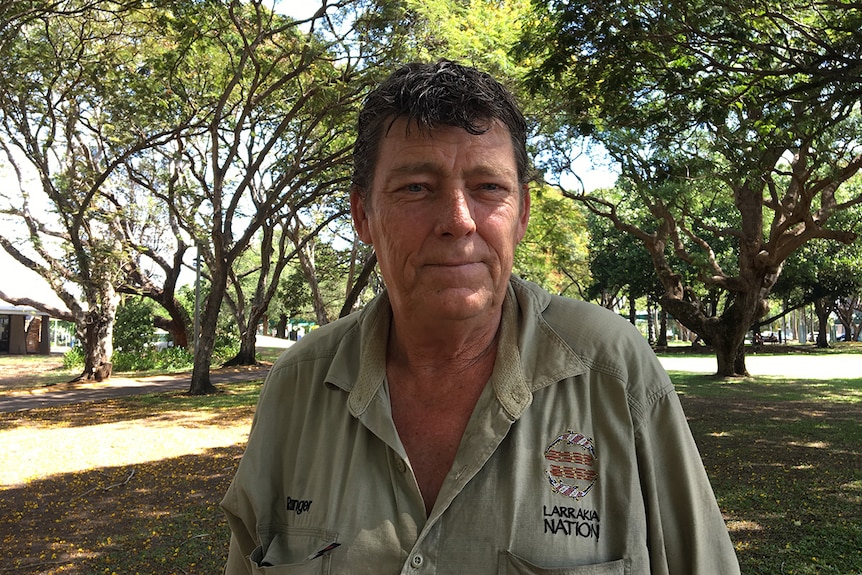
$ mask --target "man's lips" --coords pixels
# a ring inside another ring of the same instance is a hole
[[[425,265],[429,267],[454,268],[459,268],[463,267],[476,266],[482,263],[478,261],[447,261],[445,262],[430,262]]]

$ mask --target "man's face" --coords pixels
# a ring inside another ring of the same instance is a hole
[[[394,310],[415,319],[465,320],[499,312],[512,268],[515,247],[524,235],[529,217],[529,194],[519,186],[513,148],[507,129],[495,121],[484,135],[472,135],[460,128],[443,127],[427,132],[412,127],[408,132],[406,119],[398,118],[381,141],[371,189],[366,203],[356,191],[351,195],[352,214],[360,239],[374,246]]]

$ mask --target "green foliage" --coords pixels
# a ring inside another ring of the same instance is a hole
[[[592,280],[584,294],[588,300],[598,300],[605,306],[612,303],[613,299],[627,287],[627,296],[637,298],[655,292],[658,282],[653,265],[648,252],[638,240],[614,228],[606,219],[593,215],[588,218],[590,235],[589,252],[589,267]]]
[[[277,316],[283,314],[289,318],[306,317],[313,317],[311,293],[307,281],[298,266],[290,266],[282,274],[276,295],[271,302],[269,308],[270,314]]]
[[[114,349],[119,352],[135,353],[140,350],[144,350],[150,342],[154,333],[153,316],[154,307],[151,301],[140,297],[127,296],[118,308],[114,325],[113,338]]]
[[[112,362],[114,372],[171,371],[190,368],[194,359],[192,353],[183,348],[171,347],[160,350],[153,347],[145,347],[139,350],[127,352],[119,351],[114,354]]]
[[[212,359],[213,364],[222,364],[237,355],[240,349],[240,339],[236,325],[229,314],[225,313],[219,316],[215,334],[215,338]]]
[[[85,359],[83,348],[79,345],[76,345],[64,354],[63,359],[63,369],[76,369],[84,367]]]
[[[597,139],[620,166],[619,190],[614,194],[581,194],[579,198],[595,213],[613,220],[615,228],[638,238],[648,248],[662,285],[664,309],[693,331],[714,342],[722,375],[743,373],[742,361],[733,360],[748,327],[763,316],[769,292],[789,255],[811,240],[848,243],[856,237],[853,228],[837,216],[862,202],[862,191],[847,183],[862,167],[859,159],[860,95],[862,91],[862,13],[839,3],[818,6],[804,0],[787,2],[743,0],[735,3],[598,0],[534,1],[534,12],[524,29],[519,47],[522,58],[535,62],[527,79],[534,92],[559,103],[560,120],[548,136],[552,167],[568,169],[567,162],[555,159],[575,133]],[[708,294],[714,305],[704,305],[698,294]],[[725,307],[717,313],[719,295]]]
[[[862,242],[858,239],[848,245],[820,240],[809,242],[793,253],[786,262],[781,275],[773,291],[776,296],[782,299],[788,308],[809,303],[821,298],[833,300],[853,297],[862,292]],[[851,210],[837,214],[833,223],[861,231],[862,211],[857,207]],[[851,184],[858,187],[860,179],[858,175]]]
[[[407,0],[403,3],[406,11],[405,17],[411,20],[410,49],[414,58],[422,60],[433,60],[443,57],[461,61],[481,68],[498,77],[509,78],[518,76],[510,51],[516,42],[529,6],[529,0],[472,0],[467,2],[456,0]]]
[[[563,197],[559,191],[546,187],[532,191],[531,219],[524,238],[516,251],[514,259],[514,272],[525,279],[532,281],[557,294],[578,295],[589,282],[590,272],[587,263],[587,230],[585,212],[570,199]]]

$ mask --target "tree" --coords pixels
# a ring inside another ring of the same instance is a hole
[[[838,313],[842,306],[862,292],[862,247],[857,241],[850,245],[820,242],[805,245],[788,258],[781,276],[774,289],[774,294],[782,298],[785,310],[796,309],[813,303],[819,326],[816,342],[817,347],[824,348],[828,347],[828,318],[833,312]],[[846,333],[852,334],[852,327],[848,322],[844,324]]]
[[[349,187],[347,170],[351,149],[343,129],[377,70],[367,65],[377,57],[376,45],[368,47],[354,42],[364,20],[349,17],[351,9],[361,9],[361,3],[348,1],[322,6],[304,29],[295,21],[269,11],[262,2],[234,3],[208,4],[178,15],[174,22],[178,36],[185,39],[183,57],[173,62],[169,90],[183,95],[186,105],[206,121],[205,129],[178,142],[174,161],[180,176],[188,181],[181,194],[160,196],[201,251],[212,284],[201,314],[201,329],[190,390],[194,395],[215,390],[208,379],[216,322],[236,263],[258,236],[276,239],[275,226],[285,225],[335,189]],[[279,278],[268,274],[252,295],[253,309],[243,326],[248,338],[251,323],[263,315]],[[246,348],[244,361],[248,361],[253,352]],[[233,298],[238,306],[244,296]]]
[[[719,376],[745,375],[744,336],[751,325],[767,311],[767,299],[789,255],[811,240],[852,243],[857,230],[832,222],[834,215],[862,203],[862,193],[843,185],[862,167],[862,143],[858,140],[862,85],[862,11],[849,9],[842,3],[778,2],[600,2],[591,1],[534,3],[535,12],[523,36],[522,53],[540,62],[531,77],[532,88],[564,101],[567,123],[579,134],[598,139],[622,166],[622,181],[653,218],[648,227],[623,220],[613,201],[599,194],[569,193],[641,241],[649,252],[664,290],[660,304],[684,325],[707,338],[716,350]],[[698,269],[697,280],[727,293],[726,303],[718,315],[710,316],[669,256]],[[715,242],[732,242],[737,255],[732,262],[722,262]],[[733,211],[718,225],[710,218],[712,206]]]
[[[586,300],[595,300],[602,306],[612,310],[618,307],[622,300],[622,294],[627,290],[629,302],[653,292],[657,281],[653,267],[648,255],[629,235],[619,231],[606,219],[591,213],[587,218],[589,234],[589,264],[592,281],[585,291]]]
[[[138,73],[147,62],[159,59],[164,48],[154,41],[151,13],[111,2],[44,4],[36,3],[18,4],[19,13],[7,8],[3,29],[15,32],[0,39],[6,63],[0,76],[0,147],[18,180],[18,191],[3,195],[0,210],[11,222],[0,237],[0,244],[16,260],[43,276],[71,312],[67,319],[75,321],[86,358],[82,378],[99,378],[110,376],[112,349],[111,337],[127,253],[119,237],[121,207],[105,193],[124,184],[117,168],[130,157],[162,142],[171,135],[171,106],[158,87],[161,81]]]
[[[522,277],[541,285],[550,291],[562,295],[566,294],[571,290],[581,298],[590,279],[590,270],[588,266],[586,218],[582,210],[561,195],[555,188],[540,188],[532,191],[531,218],[527,231],[515,254],[514,271]]]

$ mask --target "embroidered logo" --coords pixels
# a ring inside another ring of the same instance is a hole
[[[551,488],[554,492],[571,498],[577,501],[586,496],[595,484],[598,478],[598,474],[594,468],[597,457],[594,448],[592,440],[582,434],[570,430],[555,439],[545,451],[544,456],[548,464],[546,472]]]
[[[312,502],[311,500],[298,500],[287,496],[286,503],[286,511],[295,512],[298,516],[305,512],[309,511],[311,506]]]

